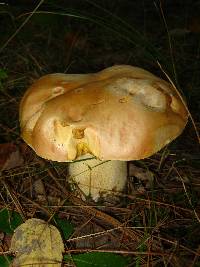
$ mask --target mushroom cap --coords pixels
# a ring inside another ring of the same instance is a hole
[[[22,138],[33,148],[38,155],[44,158],[56,161],[65,162],[74,160],[80,156],[89,153],[103,160],[133,160],[142,159],[150,156],[155,153],[178,136],[183,130],[187,122],[188,114],[186,109],[172,85],[147,71],[141,68],[125,65],[117,65],[94,74],[59,74],[61,73],[47,75],[36,81],[26,92],[20,104],[20,122]]]

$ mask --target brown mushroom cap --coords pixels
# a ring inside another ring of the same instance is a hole
[[[174,139],[181,133],[187,122],[188,114],[183,104],[179,98],[175,90],[170,84],[147,71],[140,68],[123,65],[108,68],[95,74],[87,74],[83,75],[73,74],[52,74],[42,77],[37,81],[28,89],[23,98],[20,105],[20,120],[22,135],[23,139],[33,148],[38,155],[44,158],[52,160],[65,162],[73,160],[82,155],[90,153],[100,159],[107,160],[132,160],[141,159],[152,155]]]

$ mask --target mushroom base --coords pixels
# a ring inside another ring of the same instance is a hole
[[[95,158],[90,158],[90,155],[85,155],[78,158],[78,161],[69,164],[69,168],[70,182],[74,187],[78,187],[80,191],[80,195],[82,199],[87,199],[85,198],[90,197],[96,202],[100,199],[106,200],[110,197],[119,195],[123,190],[125,186],[127,178],[127,163],[123,161],[102,161]]]

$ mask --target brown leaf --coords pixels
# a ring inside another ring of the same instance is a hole
[[[130,164],[129,167],[129,176],[131,176],[135,177],[139,180],[143,182],[145,182],[146,186],[147,187],[148,187],[152,184],[154,177],[152,172],[148,170],[138,167],[133,164]]]
[[[8,170],[17,167],[22,166],[24,162],[24,160],[17,146],[11,143],[3,143],[5,144],[0,144],[0,169],[3,170]]]

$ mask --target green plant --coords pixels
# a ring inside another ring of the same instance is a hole
[[[129,259],[117,254],[111,253],[89,252],[87,253],[81,253],[69,256],[67,255],[64,256],[64,261],[66,262],[73,261],[77,267],[87,267],[91,266],[100,267],[124,267],[129,263]],[[0,230],[8,234],[12,234],[17,226],[24,222],[23,221],[19,213],[12,211],[12,212],[5,208],[0,211]],[[60,219],[57,215],[52,218],[58,228],[62,234],[66,242],[68,237],[73,233],[74,229],[73,225],[68,221],[64,219]],[[8,267],[10,262],[12,261],[12,256],[1,255],[0,258],[0,267]]]

